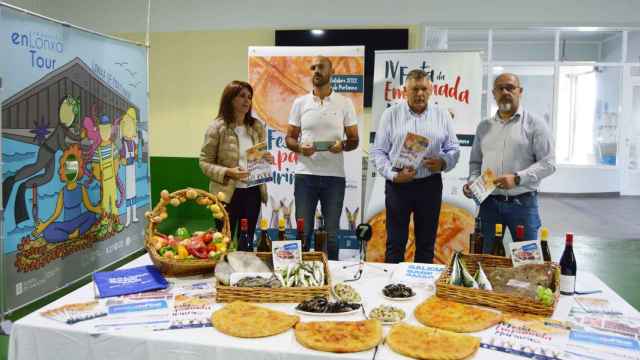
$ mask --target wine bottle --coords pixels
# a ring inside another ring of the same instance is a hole
[[[477,245],[476,244],[476,234],[474,229],[474,232],[471,233],[469,237],[469,253],[471,254],[475,254],[476,252]]]
[[[278,222],[278,241],[282,241],[286,240],[285,231],[285,220],[284,218],[280,218]]]
[[[523,225],[517,225],[516,228],[516,237],[515,242],[525,241],[525,230]]]
[[[314,250],[324,252],[328,257],[328,247],[327,249],[328,234],[325,228],[324,218],[321,215],[318,219],[319,224],[318,228],[315,232],[314,237]]]
[[[541,249],[544,261],[547,262],[551,261],[551,257],[548,245],[548,240],[549,230],[545,227],[544,226],[541,230],[540,238],[541,242]]]
[[[297,234],[296,239],[301,241],[302,243],[303,251],[308,252],[309,250],[309,245],[307,240],[304,235],[304,221],[302,218],[298,218],[296,222],[296,226]]]
[[[271,239],[270,239],[267,231],[268,229],[268,222],[266,218],[262,218],[260,221],[260,227],[261,233],[259,241],[257,246],[257,250],[261,252],[271,252],[272,250],[271,243]]]
[[[560,282],[560,292],[564,295],[573,295],[575,292],[575,287],[577,266],[573,250],[573,233],[567,232],[565,239],[565,248],[560,260],[561,273]]]
[[[494,256],[498,256],[505,257],[506,255],[504,246],[503,241],[503,225],[501,224],[495,224],[495,233],[493,254]]]
[[[481,229],[481,219],[479,216],[475,219],[475,223],[474,232],[470,234],[469,247],[469,253],[482,254],[483,252],[483,244],[484,240],[483,235]]]
[[[239,249],[249,251],[253,251],[253,244],[252,237],[249,236],[248,229],[248,219],[244,218],[240,220],[240,231],[238,241],[239,245],[238,246]]]

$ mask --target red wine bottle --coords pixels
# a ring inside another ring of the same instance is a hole
[[[573,233],[568,232],[566,235],[565,248],[560,260],[561,273],[560,284],[560,292],[564,295],[573,295],[575,292],[575,288],[577,265],[573,250]]]
[[[303,251],[308,252],[309,250],[309,244],[307,240],[304,235],[304,222],[303,218],[299,218],[296,222],[296,227],[297,233],[296,240],[300,240],[302,243]]]
[[[516,228],[516,237],[515,242],[518,242],[525,241],[525,230],[523,225],[517,225]]]
[[[248,219],[244,218],[240,220],[240,232],[238,241],[239,245],[239,249],[242,249],[248,251],[253,251],[253,243],[252,239],[249,235],[248,230]]]

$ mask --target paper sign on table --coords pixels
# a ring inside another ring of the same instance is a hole
[[[544,262],[541,249],[540,242],[536,240],[527,241],[513,242],[509,243],[509,250],[510,256],[512,260],[513,266],[516,267],[527,264],[543,264]]]

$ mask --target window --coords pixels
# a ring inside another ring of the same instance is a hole
[[[559,61],[591,61],[595,62],[606,61],[603,51],[607,42],[616,40],[621,45],[621,31],[561,31],[560,36],[559,51],[560,49]],[[616,58],[614,53],[609,55],[612,59],[608,61],[621,62],[621,46]]]
[[[615,67],[591,66],[562,66],[559,73],[558,102],[556,121],[556,157],[558,162],[579,165],[616,165],[617,137],[617,126],[619,111],[619,100],[621,68]]]
[[[617,156],[620,128],[619,119],[622,113],[621,89],[623,64],[628,63],[640,63],[640,29],[632,28],[625,30],[605,28],[601,29],[585,28],[509,28],[479,29],[438,27],[439,32],[446,34],[444,40],[445,48],[452,50],[482,50],[484,63],[483,72],[483,99],[482,113],[484,118],[495,113],[496,107],[491,91],[493,79],[500,73],[511,72],[519,76],[524,90],[522,104],[530,111],[546,120],[553,132],[555,138],[557,161],[563,164],[594,166],[615,166],[618,162]]]
[[[553,61],[555,57],[555,31],[541,30],[493,30],[493,36],[492,59],[495,61]]]
[[[628,34],[627,63],[628,62],[640,63],[640,30],[636,31],[629,31]]]

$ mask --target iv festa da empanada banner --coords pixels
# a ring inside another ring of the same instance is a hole
[[[2,268],[4,310],[11,311],[58,289],[130,254],[143,247],[144,213],[149,207],[147,66],[145,47],[83,31],[0,5],[0,72],[2,87],[0,93],[2,129]]]
[[[473,231],[475,208],[473,201],[463,197],[462,188],[468,175],[468,166],[471,147],[476,127],[481,119],[482,79],[482,62],[479,52],[413,51],[376,51],[375,58],[371,133],[370,140],[372,145],[382,113],[386,108],[399,101],[404,101],[404,87],[407,73],[414,69],[422,69],[427,72],[434,85],[434,90],[429,102],[448,110],[452,118],[461,147],[460,159],[456,167],[451,171],[443,174],[443,199],[435,248],[435,261],[446,264],[454,249],[467,249],[469,234]],[[386,244],[384,178],[376,173],[374,162],[369,158],[367,178],[364,221],[373,225],[373,240],[368,243],[367,254],[369,261],[384,261],[385,246]],[[411,222],[405,260],[412,262],[415,250],[415,241],[413,233],[413,222]]]
[[[295,228],[294,176],[298,155],[288,150],[285,143],[286,132],[290,110],[295,98],[312,92],[312,74],[310,67],[313,57],[321,55],[329,58],[333,64],[334,74],[331,80],[333,90],[351,100],[355,108],[360,127],[363,113],[364,47],[248,47],[249,81],[254,88],[253,105],[253,114],[267,125],[267,146],[274,158],[273,182],[268,183],[269,200],[267,205],[262,207],[262,216],[269,220],[270,228],[277,228],[278,217],[284,217],[288,228]],[[354,247],[349,238],[349,229],[354,227],[359,221],[361,208],[362,180],[362,152],[360,147],[356,150],[344,153],[344,163],[346,178],[346,188],[340,226],[343,247]]]

